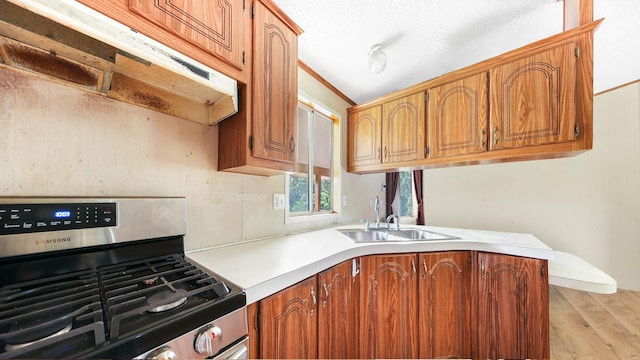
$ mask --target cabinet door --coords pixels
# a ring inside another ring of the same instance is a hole
[[[433,88],[428,91],[428,116],[427,120],[429,145],[429,156],[433,158],[482,152],[487,150],[488,102],[488,74],[484,72],[463,79]]]
[[[550,358],[549,342],[549,317],[547,260],[532,259],[498,254],[478,253],[477,263],[479,268],[478,283],[478,352],[473,358]]]
[[[165,0],[129,0],[129,8],[135,13],[167,30],[240,69],[243,69],[244,31],[244,18],[241,14],[245,11],[243,6],[244,0],[221,0],[213,1],[175,0],[171,1]]]
[[[490,79],[492,88],[491,99],[492,112],[490,125],[492,150],[571,141],[575,140],[575,87],[576,71],[575,42],[569,42],[490,70]]]
[[[472,290],[471,253],[467,251],[459,252],[429,253],[419,255],[420,274],[419,287],[419,342],[419,358],[471,358],[471,333],[474,328],[471,317],[472,298],[475,294]]]
[[[253,139],[252,155],[259,158],[291,164],[295,164],[295,150],[297,91],[297,34],[281,20],[267,9],[260,1],[254,1],[254,35],[253,61],[253,117],[252,121]]]
[[[360,358],[417,358],[418,354],[417,345],[417,293],[416,254],[402,254],[389,256],[366,256],[361,259],[360,334]]]
[[[260,301],[260,354],[261,358],[317,358],[317,322],[315,313],[317,309],[316,278],[315,276]]]
[[[380,105],[375,107],[353,112],[349,114],[348,125],[348,167],[378,164],[381,162],[381,137],[382,109]]]
[[[352,261],[348,261],[323,272],[318,275],[319,302],[318,307],[318,358],[325,359],[351,359],[358,358],[358,304],[357,277],[352,276]]]
[[[422,159],[425,157],[425,96],[423,91],[415,94],[387,102],[383,104],[382,139],[382,162],[386,163],[391,162],[408,161]]]

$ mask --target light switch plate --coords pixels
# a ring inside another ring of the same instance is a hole
[[[285,208],[285,194],[281,194],[275,193],[273,195],[273,209],[276,210],[281,210]]]

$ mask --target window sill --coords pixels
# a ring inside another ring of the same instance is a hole
[[[334,212],[329,213],[323,213],[300,215],[291,215],[287,213],[285,217],[285,224],[299,223],[319,221],[324,221],[329,220],[338,219],[340,213]]]

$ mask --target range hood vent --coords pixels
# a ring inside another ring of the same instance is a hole
[[[237,89],[236,81],[125,26],[73,0],[0,0],[0,66],[15,69],[86,90],[100,92],[111,98],[156,110],[208,125],[214,124],[238,112]]]

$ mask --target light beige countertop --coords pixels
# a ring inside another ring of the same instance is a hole
[[[435,240],[419,240],[396,242],[357,243],[339,231],[339,229],[353,229],[362,230],[363,226],[346,225],[333,228],[280,236],[206,249],[187,252],[186,256],[192,261],[245,289],[248,304],[253,303],[344,261],[360,256],[378,254],[464,250],[472,250],[543,259],[553,261],[555,253],[552,249],[532,235],[525,234],[427,226],[403,226],[403,229],[423,229],[457,237],[457,239]],[[564,272],[562,286],[571,285],[571,276]],[[553,278],[550,264],[550,284]]]

